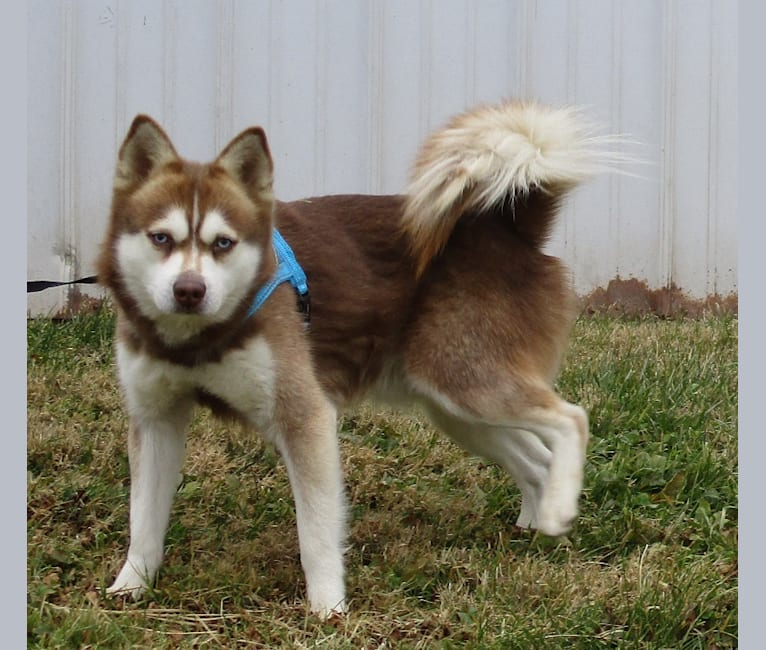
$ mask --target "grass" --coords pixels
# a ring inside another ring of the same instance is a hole
[[[200,411],[190,433],[184,480],[176,499],[159,583],[144,601],[134,604],[106,598],[103,591],[121,565],[127,544],[129,475],[124,437],[126,423],[114,377],[111,312],[106,310],[64,322],[30,320],[28,329],[28,647],[32,648],[312,648],[724,648],[737,646],[737,320],[730,317],[697,320],[621,319],[596,316],[579,319],[559,385],[561,393],[590,411],[592,439],[578,524],[568,538],[552,539],[513,527],[521,499],[511,480],[496,468],[468,456],[418,418],[364,409],[345,415],[340,428],[351,514],[347,580],[352,614],[326,623],[306,613],[291,496],[284,468],[274,451],[249,432],[218,423]]]

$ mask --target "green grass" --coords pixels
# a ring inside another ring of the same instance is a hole
[[[579,522],[568,538],[552,539],[514,528],[521,498],[511,480],[500,470],[468,456],[418,418],[364,409],[346,415],[340,428],[351,514],[347,568],[351,615],[325,623],[305,612],[293,507],[285,471],[275,452],[250,433],[215,421],[200,411],[190,435],[184,481],[177,495],[159,582],[146,600],[135,604],[105,598],[103,591],[119,568],[127,546],[129,473],[125,447],[125,418],[115,381],[111,346],[112,314],[104,311],[64,322],[30,320],[28,327],[28,639],[29,648],[327,647],[332,648],[724,648],[737,646],[737,321],[733,317],[695,320],[626,320],[596,316],[579,319],[559,384],[561,394],[589,409],[592,434]]]

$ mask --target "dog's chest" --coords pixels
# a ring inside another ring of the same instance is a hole
[[[270,344],[262,337],[256,337],[240,348],[232,350],[223,355],[219,361],[188,367],[134,352],[118,344],[117,355],[120,379],[130,402],[139,409],[157,407],[160,403],[193,398],[201,392],[221,402],[244,419],[257,426],[262,426],[270,422],[273,411],[276,375],[274,359]]]
[[[270,418],[273,405],[275,389],[275,374],[274,360],[270,346],[263,338],[259,337],[248,344],[245,348],[231,351],[218,362],[206,364],[196,371],[197,387],[220,399],[247,419],[256,424],[261,424],[264,418]]]

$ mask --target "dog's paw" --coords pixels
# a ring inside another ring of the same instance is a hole
[[[134,600],[139,600],[143,595],[148,587],[148,583],[142,575],[136,571],[131,563],[126,563],[111,586],[107,588],[106,593],[109,596],[114,596],[130,598]]]
[[[348,608],[345,599],[332,605],[325,605],[313,602],[310,603],[310,609],[313,614],[325,621],[343,617],[348,613]]]
[[[575,523],[579,509],[579,500],[582,487],[582,476],[580,472],[574,471],[563,480],[551,481],[546,485],[539,503],[536,522],[538,531],[550,536],[559,536],[567,534]]]
[[[342,580],[334,578],[327,581],[323,584],[310,584],[307,591],[309,606],[311,612],[324,620],[338,616],[342,616],[346,614],[348,610],[345,598],[345,592]]]
[[[135,601],[141,600],[146,590],[146,586],[128,586],[118,585],[116,583],[106,589],[107,596],[114,597],[122,597],[127,599],[129,598]]]
[[[536,499],[527,495],[523,495],[520,512],[515,525],[524,529],[538,529],[537,518],[538,503]]]
[[[539,517],[535,523],[538,530],[547,535],[555,537],[567,534],[571,529],[575,522],[578,513],[577,502],[572,503],[570,500],[562,501],[544,500],[541,505]]]

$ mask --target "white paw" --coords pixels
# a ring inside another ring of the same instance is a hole
[[[568,533],[571,529],[574,523],[578,513],[577,502],[570,499],[556,499],[544,497],[541,502],[539,514],[537,521],[537,529],[544,534],[551,536],[560,536]]]
[[[528,529],[537,529],[537,504],[535,499],[523,494],[520,512],[516,524],[517,527]]]
[[[319,603],[312,600],[310,602],[310,608],[312,613],[324,620],[326,620],[335,616],[344,616],[348,611],[347,605],[344,598],[334,604],[324,603]]]
[[[342,615],[347,613],[347,605],[345,599],[345,592],[342,580],[330,579],[326,584],[314,585],[309,584],[307,588],[309,605],[311,612],[324,619],[330,618],[335,615]]]
[[[140,599],[147,589],[149,582],[143,575],[136,570],[131,562],[126,562],[122,569],[113,583],[106,591],[107,595],[129,597],[135,600]]]

